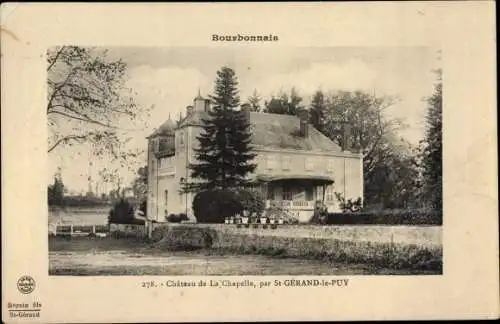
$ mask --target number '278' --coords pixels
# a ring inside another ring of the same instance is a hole
[[[142,287],[145,288],[152,288],[156,286],[154,281],[149,281],[147,282],[142,282]]]

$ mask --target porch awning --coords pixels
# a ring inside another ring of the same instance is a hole
[[[333,179],[327,176],[314,175],[304,174],[297,174],[275,175],[270,175],[260,174],[256,176],[256,181],[269,182],[275,181],[298,180],[305,180],[314,182],[320,184],[330,184],[335,183]]]

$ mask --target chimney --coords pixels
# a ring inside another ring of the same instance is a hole
[[[188,116],[192,115],[194,111],[194,107],[190,105],[191,106],[188,106],[186,107],[187,115]]]
[[[309,114],[308,110],[304,109],[303,109],[299,112],[300,126],[300,131],[302,135],[306,138],[309,136],[309,126],[310,128],[309,121]]]
[[[198,95],[194,98],[193,103],[194,101],[194,110],[199,111],[204,111],[205,109],[205,100],[201,95],[199,89],[198,91]]]
[[[345,151],[350,151],[352,148],[351,142],[352,128],[350,124],[348,123],[344,123],[343,128],[343,139],[342,143],[343,145],[342,150]]]

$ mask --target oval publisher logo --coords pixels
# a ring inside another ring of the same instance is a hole
[[[34,291],[36,285],[35,284],[35,280],[30,276],[23,276],[18,280],[17,285],[18,289],[21,293],[25,294],[29,294]]]

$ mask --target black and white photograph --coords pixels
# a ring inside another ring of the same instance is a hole
[[[71,276],[170,275],[439,275],[443,274],[442,221],[442,85],[441,50],[429,47],[292,47],[270,48],[250,46],[225,47],[112,47],[54,46],[47,50],[47,110],[50,171],[47,178],[49,218],[49,274]]]
[[[494,3],[485,1],[232,3],[60,3],[46,4],[2,3],[0,10],[2,177],[2,318],[4,323],[101,323],[330,321],[492,319],[500,317],[499,287],[496,42]]]

